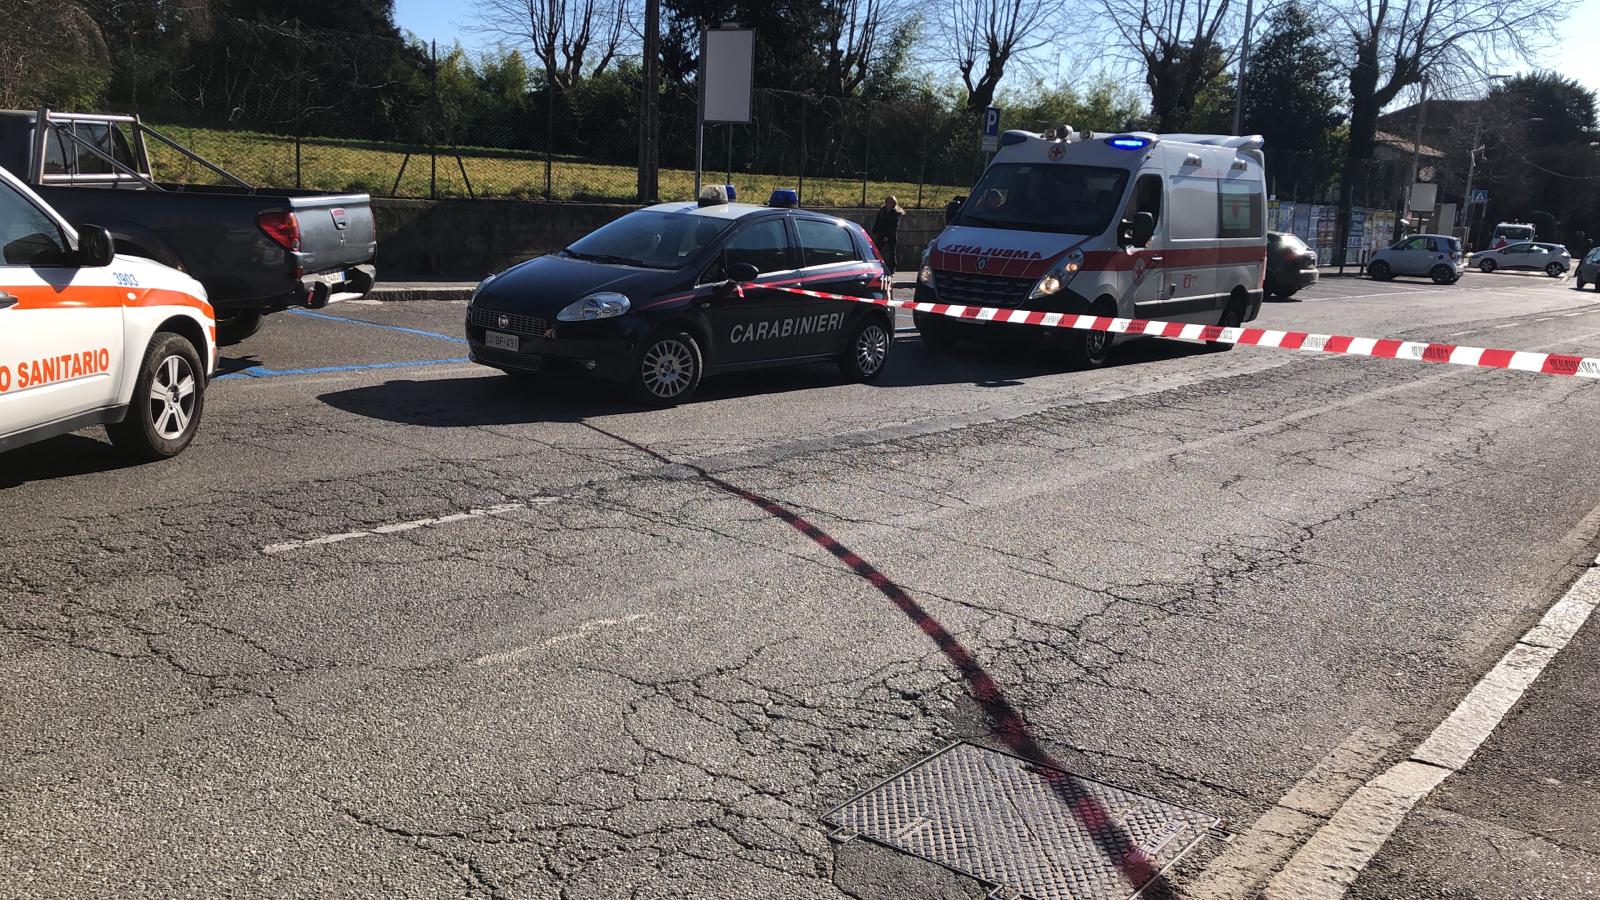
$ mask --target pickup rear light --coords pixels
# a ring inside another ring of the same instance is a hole
[[[282,210],[262,212],[258,217],[258,225],[263,232],[283,248],[291,252],[298,252],[301,248],[301,233],[297,217],[292,211]]]

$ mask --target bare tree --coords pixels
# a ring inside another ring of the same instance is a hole
[[[1333,27],[1340,35],[1341,53],[1350,88],[1350,133],[1340,193],[1340,233],[1345,233],[1351,204],[1375,147],[1378,114],[1404,90],[1428,78],[1439,83],[1479,79],[1507,56],[1527,57],[1570,7],[1566,0],[1529,0],[1512,4],[1490,0],[1343,0],[1329,7]]]
[[[637,31],[632,0],[477,0],[477,31],[529,49],[544,71],[548,81],[564,91],[570,89],[584,78],[600,74],[624,55]]]
[[[1025,59],[1028,54],[1048,44],[1054,36],[1049,26],[1057,4],[1044,0],[947,0],[933,17],[933,28],[936,51],[943,60],[953,64],[960,74],[968,96],[966,106],[970,113],[979,114],[991,104],[1008,66]]]
[[[1235,4],[1230,0],[1099,0],[1117,39],[1145,71],[1145,80],[1151,94],[1151,112],[1155,131],[1173,131],[1188,127],[1188,120],[1201,91],[1224,73],[1235,57],[1235,49],[1225,33],[1234,23]]]
[[[850,96],[867,80],[871,64],[880,42],[894,27],[896,8],[891,0],[823,0],[820,21],[822,27],[821,40],[824,53],[823,92],[831,96]]]

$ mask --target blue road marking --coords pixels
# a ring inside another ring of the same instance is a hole
[[[471,360],[465,358],[451,358],[447,359],[390,362],[305,368],[288,370],[276,370],[263,366],[254,366],[238,371],[216,376],[211,381],[216,381],[245,378],[265,378],[286,376],[375,370],[466,363]]]
[[[468,343],[465,338],[442,333],[401,326],[377,323],[302,309],[290,309],[286,311],[295,315],[328,320],[349,324],[383,329],[449,341],[454,343],[463,344]]]

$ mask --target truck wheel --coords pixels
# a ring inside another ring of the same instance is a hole
[[[1073,329],[1068,334],[1064,343],[1069,361],[1074,367],[1082,369],[1097,369],[1103,367],[1109,359],[1114,336],[1109,332]],[[1090,310],[1090,314],[1099,317],[1115,317],[1117,313],[1113,304],[1108,300],[1102,299]]]
[[[203,412],[205,387],[204,368],[195,347],[182,336],[168,332],[157,332],[145,353],[136,379],[132,400],[122,422],[107,425],[108,436],[119,450],[141,461],[153,461],[172,457],[181,452],[194,437]]]
[[[697,342],[690,334],[679,330],[667,329],[655,334],[646,341],[635,365],[629,386],[630,397],[643,405],[663,407],[687,401],[697,389],[702,377],[702,354]]]
[[[254,335],[261,329],[265,315],[261,310],[236,310],[217,313],[217,338],[219,344],[229,345],[239,343]]]
[[[867,383],[876,380],[886,368],[892,343],[892,337],[882,318],[874,315],[867,317],[856,327],[839,358],[838,365],[842,376],[849,381]]]

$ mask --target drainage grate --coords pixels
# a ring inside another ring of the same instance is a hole
[[[979,879],[1015,896],[1032,900],[1125,900],[1145,885],[1131,883],[1118,864],[1130,855],[1142,850],[1150,872],[1164,871],[1186,853],[1219,819],[1032,762],[1007,753],[965,742],[954,744],[824,815],[822,821],[837,828],[840,839],[860,836]],[[1081,821],[1102,810],[1107,821],[1094,833]]]

